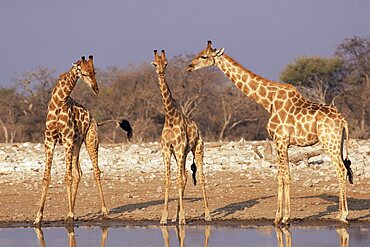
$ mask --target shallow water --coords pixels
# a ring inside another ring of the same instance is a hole
[[[55,247],[64,246],[76,246],[80,247],[95,246],[113,247],[120,246],[210,246],[230,246],[271,247],[276,246],[281,247],[285,246],[308,247],[345,247],[349,246],[362,247],[370,247],[370,229],[357,227],[346,228],[340,227],[292,227],[288,228],[262,227],[228,227],[206,226],[193,226],[179,227],[175,226],[159,227],[128,227],[107,228],[93,227],[66,228],[54,227],[40,229],[24,228],[0,228],[0,247],[41,246]]]

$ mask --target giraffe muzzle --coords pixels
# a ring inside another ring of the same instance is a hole
[[[187,68],[188,73],[189,72],[192,72],[194,69],[194,67],[191,63]]]
[[[99,88],[97,87],[93,87],[93,90],[96,96],[97,95],[99,94]]]

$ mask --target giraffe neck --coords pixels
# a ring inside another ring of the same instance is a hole
[[[168,119],[174,114],[175,110],[175,102],[172,96],[172,94],[167,83],[163,74],[158,74],[158,78],[160,90],[161,90],[162,102],[164,106],[165,111],[165,115],[166,119]]]
[[[267,111],[271,113],[272,106],[274,99],[274,95],[271,94],[270,90],[271,86],[277,90],[279,90],[279,83],[273,82],[263,78],[244,68],[240,65],[234,60],[230,57],[225,54],[215,59],[215,66],[221,69],[224,73],[243,93],[266,109]]]
[[[58,105],[58,104],[62,104],[66,102],[77,83],[78,79],[77,73],[75,69],[71,68],[68,72],[65,73],[60,75],[59,79],[52,93],[52,101]]]

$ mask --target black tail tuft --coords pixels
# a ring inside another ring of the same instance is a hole
[[[353,184],[353,173],[351,167],[350,169],[351,163],[352,162],[348,159],[346,159],[343,161],[345,166],[347,170],[347,175],[350,183]]]
[[[128,139],[132,139],[131,138],[133,135],[133,131],[131,126],[129,122],[130,121],[128,121],[124,119],[123,119],[119,122],[119,126],[128,133],[127,134]]]
[[[196,174],[197,168],[195,162],[194,164],[194,160],[193,159],[193,164],[191,165],[191,169],[193,173],[192,172],[193,183],[194,181],[194,186],[196,186]]]

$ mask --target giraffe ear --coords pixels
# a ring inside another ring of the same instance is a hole
[[[220,48],[222,49],[218,49],[215,51],[215,55],[218,56],[224,55],[223,54],[224,52],[224,48]]]

